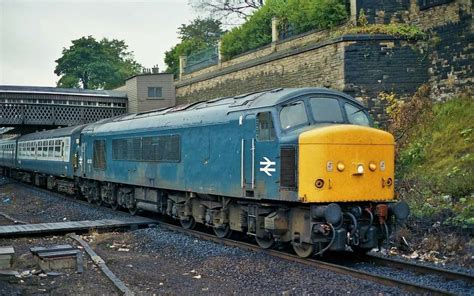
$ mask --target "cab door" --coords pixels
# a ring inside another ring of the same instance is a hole
[[[245,197],[252,198],[254,197],[255,181],[255,132],[256,128],[255,114],[244,114],[239,117],[239,122],[241,133],[241,179],[242,195]]]
[[[277,138],[271,111],[263,111],[256,114],[256,128],[254,145],[255,169],[255,196],[260,199],[279,199],[279,181],[280,171],[279,173],[280,162]]]
[[[276,140],[276,136],[271,112],[260,112],[256,114],[247,114],[242,116],[240,120],[241,124],[241,184],[244,198],[267,199],[278,198],[278,187],[279,173],[277,172],[278,158],[278,143]]]

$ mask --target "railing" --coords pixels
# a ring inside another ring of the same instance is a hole
[[[188,74],[207,67],[218,64],[218,60],[219,56],[218,51],[218,46],[211,46],[211,47],[195,52],[186,57],[186,65],[184,68],[184,73]]]

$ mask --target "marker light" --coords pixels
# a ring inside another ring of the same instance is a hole
[[[345,165],[341,162],[340,161],[337,165],[338,172],[339,171],[341,172],[344,171],[345,167]]]
[[[358,164],[360,165],[357,165],[357,173],[359,174],[363,174],[364,172],[364,166],[362,164]]]
[[[375,171],[377,167],[377,165],[373,162],[372,161],[369,165],[369,169],[372,171]]]

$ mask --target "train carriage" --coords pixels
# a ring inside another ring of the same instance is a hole
[[[77,155],[79,147],[80,132],[85,125],[77,126],[44,131],[25,135],[18,138],[17,145],[18,145],[16,162],[17,178],[27,182],[31,182],[39,186],[44,185],[51,189],[57,189],[71,194],[75,192],[73,178],[74,180],[74,171],[77,169],[78,163]]]
[[[1,139],[0,140],[0,170],[1,170],[3,174],[8,175],[10,174],[11,170],[15,165],[16,151],[17,141],[17,137],[11,137],[13,138]]]

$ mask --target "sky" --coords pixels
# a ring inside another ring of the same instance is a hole
[[[182,23],[186,24],[198,16],[186,0],[27,0],[0,0],[0,85],[14,85],[55,86],[59,77],[54,74],[55,60],[61,57],[62,48],[72,46],[71,40],[90,35],[97,39],[107,38],[124,40],[134,54],[136,61],[148,69],[157,64],[161,71],[166,69],[164,62],[164,53],[179,42],[177,30]]]

